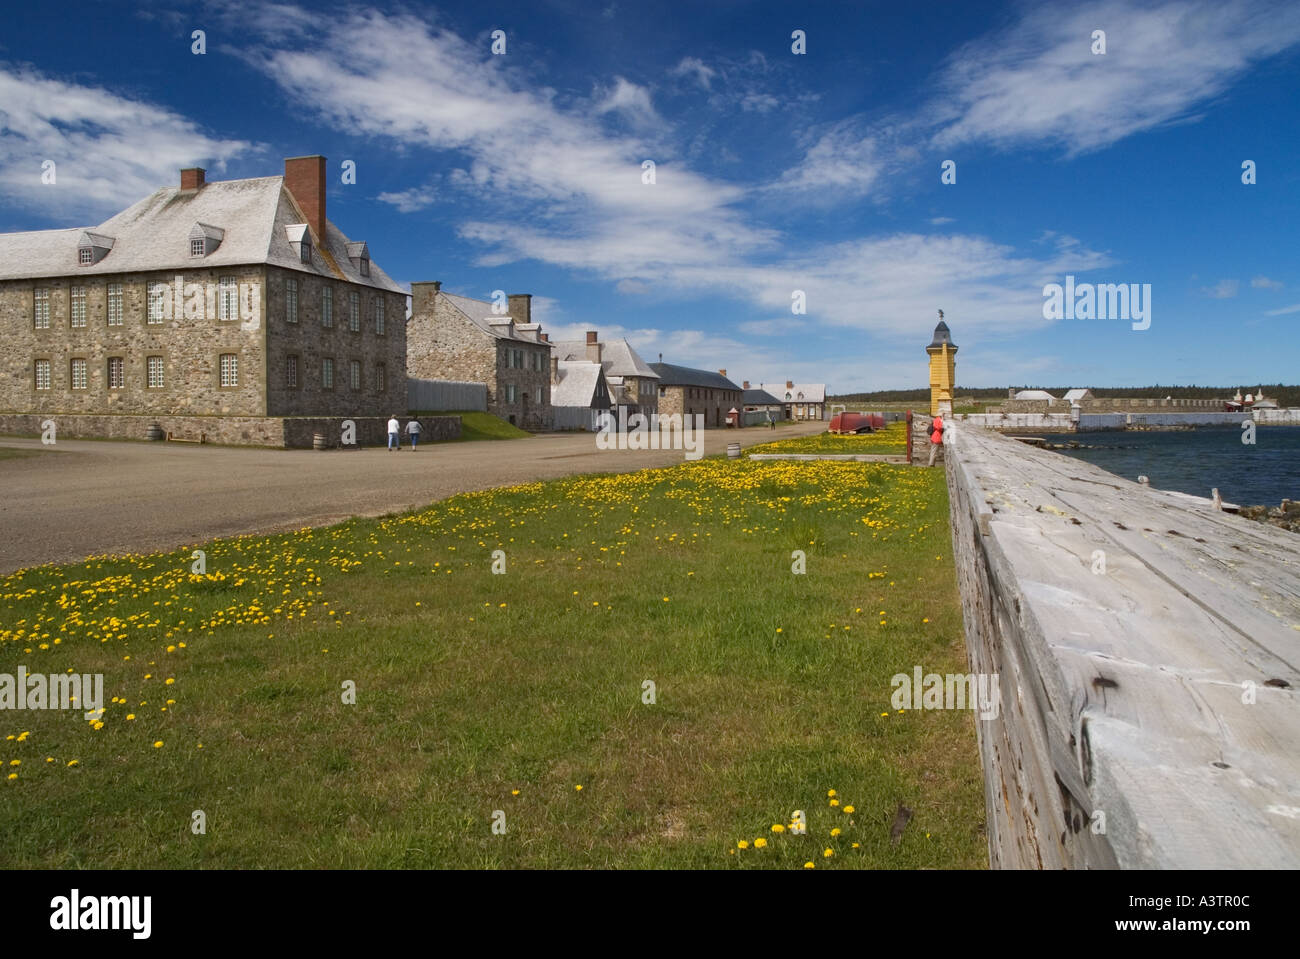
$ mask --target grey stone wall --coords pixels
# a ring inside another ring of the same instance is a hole
[[[43,422],[54,421],[57,439],[110,439],[145,440],[152,425],[156,423],[168,434],[183,440],[202,440],[212,444],[302,448],[312,447],[315,433],[324,433],[328,446],[337,447],[341,441],[344,417],[238,417],[216,416],[54,414],[0,414],[0,435],[39,436],[43,431]],[[456,416],[422,417],[421,442],[459,438],[462,420]],[[353,417],[357,446],[387,445],[386,417]],[[409,417],[398,416],[404,430]],[[403,441],[409,446],[409,440],[403,432]]]
[[[706,428],[726,427],[726,418],[730,408],[743,409],[743,395],[740,391],[720,390],[700,387],[666,386],[658,397],[658,413],[662,415],[683,414],[704,414]]]

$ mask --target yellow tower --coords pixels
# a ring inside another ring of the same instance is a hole
[[[958,347],[952,343],[949,328],[943,320],[943,311],[939,310],[940,321],[935,329],[933,341],[926,349],[929,359],[929,372],[931,396],[930,415],[950,414],[952,410],[952,399],[955,386],[955,357]]]

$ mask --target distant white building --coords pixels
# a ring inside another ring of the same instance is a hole
[[[1020,390],[1014,394],[1014,400],[1030,400],[1054,402],[1056,398],[1046,391],[1042,390]]]
[[[1064,400],[1070,404],[1081,402],[1084,400],[1093,398],[1093,394],[1090,389],[1082,388],[1075,388],[1067,391],[1064,396]]]
[[[787,381],[783,384],[759,383],[757,389],[767,392],[784,404],[785,419],[796,420],[824,420],[826,416],[826,384],[806,384]]]

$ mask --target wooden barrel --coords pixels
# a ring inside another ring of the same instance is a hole
[[[313,436],[313,450],[323,450],[327,449],[327,439],[325,434],[317,431]]]
[[[728,443],[727,450],[727,456],[731,459],[738,459],[740,456],[741,447],[738,442]]]
[[[165,438],[165,434],[160,424],[154,423],[147,429],[147,439],[151,441],[160,441]]]

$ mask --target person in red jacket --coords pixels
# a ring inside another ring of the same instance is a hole
[[[932,431],[930,437],[930,441],[929,466],[933,467],[938,450],[943,441],[943,436],[944,424],[941,416],[936,416],[932,421]]]

